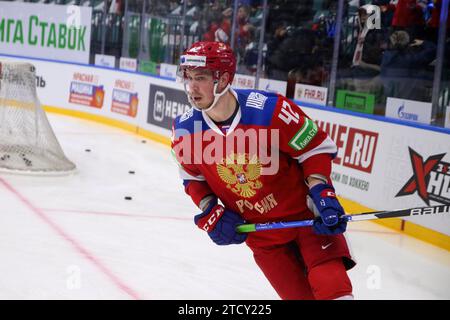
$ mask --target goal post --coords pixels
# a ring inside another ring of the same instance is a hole
[[[31,63],[0,61],[0,171],[34,174],[47,174],[70,173],[74,171],[76,167],[65,155],[56,137],[37,96],[35,68]]]

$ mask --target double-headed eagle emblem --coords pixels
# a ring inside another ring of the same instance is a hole
[[[231,154],[224,159],[223,159],[221,163],[217,164],[217,171],[220,178],[227,184],[227,188],[232,190],[235,193],[244,198],[250,198],[257,194],[255,190],[260,189],[263,185],[258,179],[261,175],[262,166],[256,155],[255,155],[250,158],[248,154]]]

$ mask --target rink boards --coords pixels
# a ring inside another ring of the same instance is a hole
[[[304,110],[323,130],[327,131],[339,148],[334,163],[332,178],[338,194],[343,198],[346,209],[352,212],[364,211],[369,209],[386,210],[450,203],[450,130],[369,115],[363,115],[331,108],[299,103]],[[3,60],[29,61],[35,65],[38,97],[46,110],[89,119],[123,128],[169,145],[170,127],[173,119],[190,108],[181,84],[170,79],[127,71],[38,59],[1,56]],[[406,221],[387,222],[390,226],[400,230],[410,230],[410,234],[449,249],[450,216],[409,217]]]

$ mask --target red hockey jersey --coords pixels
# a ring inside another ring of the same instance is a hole
[[[185,190],[191,197],[197,206],[204,197],[214,193],[226,207],[242,215],[246,221],[253,223],[311,218],[311,214],[306,208],[306,196],[309,191],[304,179],[312,174],[319,174],[329,178],[331,171],[331,162],[337,151],[336,145],[327,134],[323,131],[293,102],[278,94],[253,90],[231,90],[239,103],[239,109],[228,131],[224,133],[205,113],[192,109],[173,121],[172,151],[179,165],[180,175],[184,182]]]

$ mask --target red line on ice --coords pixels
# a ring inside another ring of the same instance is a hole
[[[34,206],[31,202],[11,186],[11,185],[1,178],[0,179],[0,183],[8,190],[12,193],[26,206],[57,233],[63,238],[67,241],[83,256],[90,261],[104,274],[120,289],[130,296],[135,299],[140,300],[140,298],[138,294],[115,275],[98,259],[91,253],[87,250],[53,221],[43,213],[43,211]]]
[[[56,212],[77,213],[86,214],[103,215],[118,216],[129,217],[144,218],[163,219],[172,220],[189,221],[193,219],[191,218],[186,217],[164,216],[157,216],[142,214],[136,214],[116,212],[103,212],[97,211],[77,210],[63,209],[55,208],[57,209],[45,208],[41,208],[42,211],[49,212]]]

